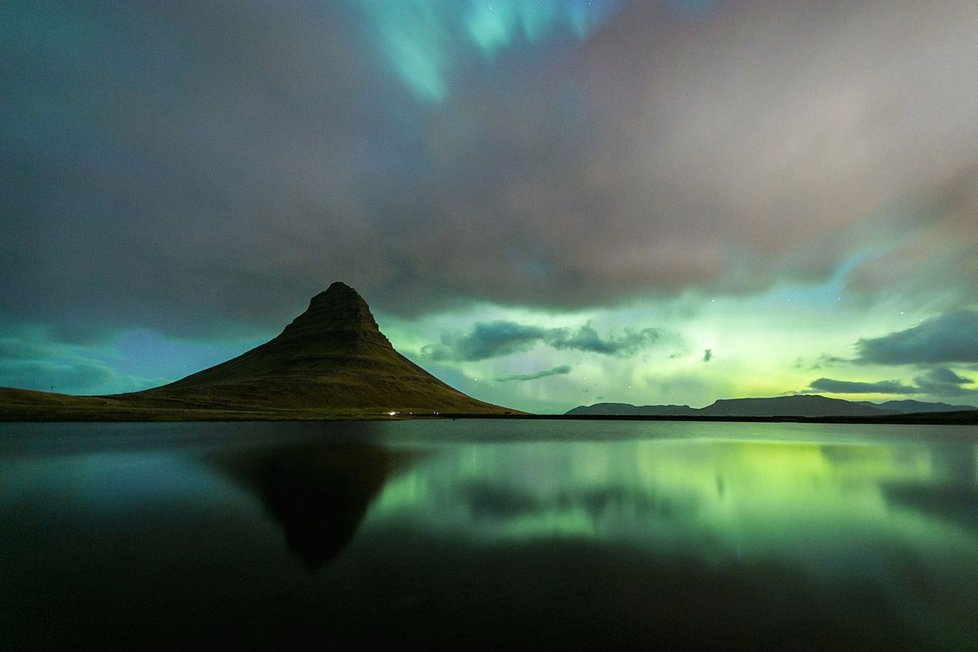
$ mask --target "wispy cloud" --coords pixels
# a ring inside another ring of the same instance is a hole
[[[498,320],[498,321],[476,323],[468,334],[451,333],[443,335],[440,342],[422,347],[422,353],[432,361],[475,361],[517,353],[525,352],[533,348],[547,336],[548,330],[540,327],[523,325],[515,322]]]
[[[75,345],[53,342],[42,337],[31,339],[20,337],[16,338],[0,338],[0,385],[28,389],[76,394],[98,394],[127,391],[159,384],[170,379],[158,378],[146,378],[118,372],[118,355],[93,350],[82,345]]]
[[[621,332],[602,335],[589,323],[575,329],[567,328],[546,328],[501,320],[476,323],[468,333],[450,333],[443,335],[440,342],[422,347],[422,353],[433,361],[475,361],[529,351],[541,343],[557,350],[574,350],[618,357],[627,357],[653,345],[662,337],[661,331],[653,328],[625,329]]]
[[[814,392],[842,393],[847,394],[912,394],[919,393],[918,389],[895,380],[872,382],[849,381],[824,378],[819,378],[811,383],[810,390]]]
[[[625,329],[622,333],[602,336],[588,323],[576,329],[552,329],[543,340],[546,344],[556,349],[567,349],[576,350],[620,357],[627,357],[656,343],[661,338],[661,332],[655,328],[631,329]]]
[[[561,365],[550,369],[528,374],[515,374],[494,378],[498,382],[529,381],[559,375],[566,375],[572,372],[572,367],[568,365]]]

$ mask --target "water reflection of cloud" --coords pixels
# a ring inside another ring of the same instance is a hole
[[[603,442],[543,442],[480,444],[447,447],[387,486],[371,515],[379,523],[392,514],[402,519],[405,514],[431,531],[450,536],[457,533],[481,542],[558,538],[580,538],[637,545],[652,550],[694,550],[709,559],[747,559],[775,553],[815,568],[845,568],[854,535],[871,542],[914,541],[920,537],[920,518],[908,510],[894,511],[882,488],[893,483],[929,483],[953,476],[964,482],[974,471],[974,449],[969,445],[954,453],[940,441],[924,444],[857,437],[850,442],[841,437],[831,441],[644,440]],[[950,546],[971,550],[974,546],[936,519],[929,527]]]
[[[908,509],[937,519],[943,522],[963,527],[978,534],[978,489],[951,484],[894,483],[883,485],[882,492],[887,504],[897,508]]]
[[[503,519],[516,517],[541,510],[541,503],[530,493],[487,483],[472,483],[459,489],[459,495],[462,501],[467,503],[470,513],[477,518]]]
[[[474,518],[500,521],[523,518],[537,518],[543,520],[553,520],[572,513],[583,513],[594,525],[607,516],[615,517],[630,516],[642,519],[660,519],[665,520],[682,516],[691,518],[698,503],[694,495],[677,496],[669,495],[658,496],[639,492],[632,488],[614,485],[599,487],[565,490],[549,495],[539,496],[526,491],[487,482],[473,482],[459,487],[458,497],[467,505],[469,512]]]
[[[51,648],[109,649],[223,641],[226,647],[277,648],[460,647],[570,649],[972,649],[978,620],[978,538],[969,511],[978,506],[973,444],[897,441],[833,445],[720,440],[508,443],[432,444],[423,458],[396,445],[326,445],[317,437],[281,444],[211,446],[210,432],[169,452],[95,454],[86,446],[67,456],[0,458],[0,523],[6,555],[0,555],[0,575],[8,580],[0,599],[0,649],[21,649],[3,642],[44,631]],[[310,576],[295,560],[305,536],[313,547],[305,561],[334,554],[328,569]],[[119,500],[103,500],[143,474],[143,491]],[[299,536],[291,555],[282,542]],[[438,428],[418,421],[412,428]]]

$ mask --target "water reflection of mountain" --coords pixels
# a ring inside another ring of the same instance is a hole
[[[688,492],[671,495],[650,494],[646,491],[637,491],[621,485],[561,491],[549,496],[539,496],[531,492],[505,485],[486,482],[469,482],[459,487],[458,496],[474,518],[498,521],[526,516],[557,515],[578,511],[586,515],[592,523],[597,523],[604,515],[626,513],[638,519],[650,519],[665,520],[681,515],[689,516],[695,512],[699,506],[697,496]]]
[[[392,471],[408,461],[408,455],[375,446],[346,444],[330,446],[307,445],[282,449],[266,450],[222,458],[215,464],[238,483],[256,494],[269,514],[283,529],[289,549],[304,561],[310,569],[318,568],[334,559],[352,539],[372,500],[381,490]]]

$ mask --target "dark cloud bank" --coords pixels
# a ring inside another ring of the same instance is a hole
[[[895,365],[906,364],[957,363],[978,362],[978,310],[958,310],[945,313],[938,317],[924,321],[915,327],[876,338],[860,339],[857,343],[858,356],[856,362]]]
[[[874,382],[866,382],[835,380],[827,378],[821,378],[811,382],[810,390],[818,392],[862,394],[914,394],[920,391],[916,388],[893,380]]]
[[[868,262],[851,287],[870,293],[889,287],[887,279],[926,278],[974,299],[977,230],[972,229],[978,144],[977,7],[973,2],[911,3],[731,2],[681,21],[658,2],[626,2],[587,40],[559,39],[540,45],[520,40],[489,62],[457,33],[444,33],[454,59],[443,102],[425,104],[406,88],[372,35],[374,28],[350,3],[71,2],[11,0],[0,4],[0,83],[4,118],[0,121],[1,305],[7,320],[58,324],[64,331],[142,325],[170,333],[200,334],[216,327],[274,328],[333,279],[349,281],[378,309],[409,313],[472,300],[560,307],[604,305],[640,295],[687,291],[753,293],[780,281],[825,280],[849,254],[890,234],[925,232],[927,250]],[[916,190],[936,196],[925,212],[882,210]],[[596,351],[590,333],[570,333],[550,345]],[[866,341],[864,358],[888,359],[885,347]],[[515,349],[546,337],[530,333],[500,346]],[[484,355],[462,343],[461,358]]]
[[[924,394],[942,397],[973,396],[978,394],[978,388],[965,386],[974,385],[973,379],[963,377],[946,367],[936,367],[914,378],[914,385],[908,385],[899,381],[891,380],[875,382],[865,382],[838,380],[823,378],[817,379],[811,383],[809,391],[848,394]]]
[[[836,393],[867,394],[925,394],[944,397],[966,396],[978,394],[978,388],[970,387],[975,382],[945,366],[933,366],[943,364],[966,364],[978,361],[978,310],[954,310],[924,321],[914,327],[875,338],[862,338],[856,342],[858,356],[852,361],[861,364],[894,365],[915,365],[927,368],[920,375],[915,377],[912,385],[894,380],[867,382],[819,378],[811,383],[809,390]],[[827,358],[834,362],[845,362],[845,360]]]

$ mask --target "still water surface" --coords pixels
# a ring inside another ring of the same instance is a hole
[[[136,649],[140,648],[321,649],[331,644],[546,649],[978,649],[978,427],[548,421],[417,421],[413,422],[268,424],[0,424],[0,649]]]

